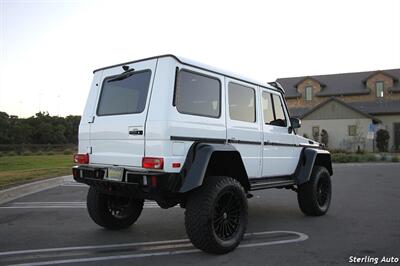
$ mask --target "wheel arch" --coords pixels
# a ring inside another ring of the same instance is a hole
[[[300,157],[298,165],[294,175],[298,185],[300,185],[309,181],[314,165],[322,166],[326,168],[331,176],[333,175],[333,170],[331,160],[331,154],[326,150],[311,148],[303,148]]]
[[[247,192],[250,188],[250,186],[247,173],[243,161],[239,152],[230,144],[222,144],[204,143],[194,142],[189,150],[184,164],[181,170],[180,174],[183,181],[179,192],[184,193],[196,188],[202,185],[204,180],[208,176],[227,176],[238,180]]]

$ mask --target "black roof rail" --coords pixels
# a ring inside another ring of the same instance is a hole
[[[273,82],[269,82],[267,83],[280,91],[284,94],[285,94],[285,91],[283,87],[279,82],[275,81]]]

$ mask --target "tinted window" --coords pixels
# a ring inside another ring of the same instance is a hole
[[[279,96],[275,94],[273,94],[274,110],[275,115],[275,119],[272,124],[274,125],[286,127],[286,125],[287,125],[283,107],[281,100]]]
[[[215,117],[220,117],[220,94],[221,87],[218,79],[191,72],[182,69],[178,74],[175,95],[175,103],[178,111],[182,113],[204,116]]]
[[[229,93],[228,91],[229,97],[229,112],[231,120],[237,120],[247,122],[256,122],[255,107],[255,90],[249,87],[248,87],[234,83],[229,83],[228,87]]]
[[[271,94],[263,91],[262,96],[263,114],[264,118],[264,122],[265,124],[269,124],[275,120],[274,115],[273,107],[271,98]]]
[[[109,77],[104,80],[97,111],[97,115],[110,115],[121,114],[140,113],[144,110],[146,102],[151,75],[151,71],[149,70],[133,73],[128,76],[118,78],[118,76]]]

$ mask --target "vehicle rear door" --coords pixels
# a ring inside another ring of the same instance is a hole
[[[151,93],[152,85],[156,69],[157,59],[155,59],[129,64],[123,67],[120,66],[104,69],[101,80],[98,85],[100,88],[97,97],[97,103],[93,111],[93,115],[89,122],[90,124],[90,142],[91,148],[90,163],[95,164],[116,165],[136,167],[141,167],[141,162],[144,155],[145,143],[145,125],[148,107]]]

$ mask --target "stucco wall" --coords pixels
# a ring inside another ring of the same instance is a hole
[[[356,151],[359,145],[362,150],[373,152],[373,140],[367,139],[367,135],[370,123],[372,123],[372,119],[364,118],[361,119],[341,119],[319,120],[302,120],[302,125],[298,132],[299,135],[307,134],[308,137],[312,139],[312,126],[318,126],[320,130],[324,129],[328,132],[329,138],[328,149],[338,149]],[[356,137],[348,136],[348,125],[357,125],[360,135]]]

